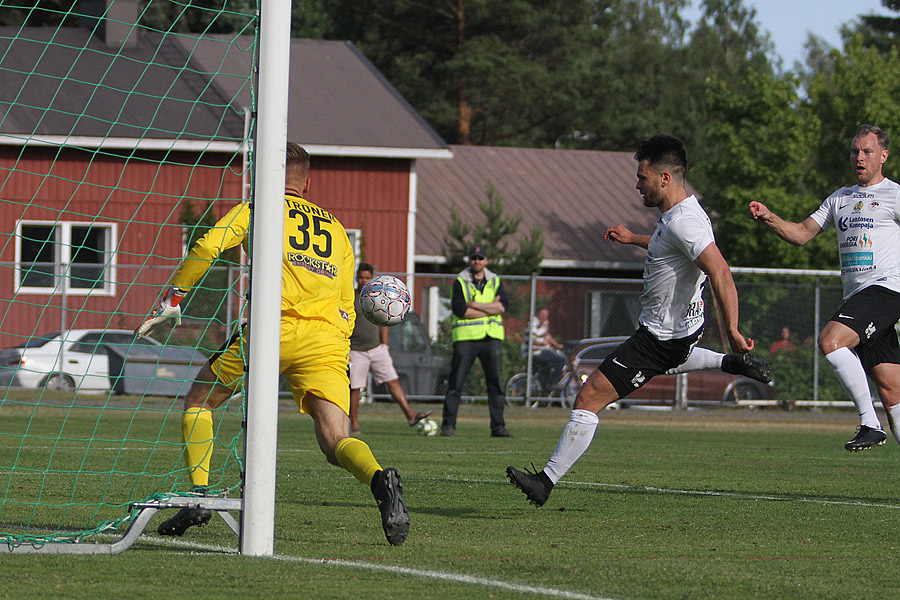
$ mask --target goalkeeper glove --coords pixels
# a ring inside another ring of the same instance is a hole
[[[179,305],[187,291],[176,287],[169,289],[161,301],[160,304],[146,320],[136,329],[135,334],[138,338],[146,337],[155,328],[167,319],[175,317],[175,326],[181,325],[181,308]]]

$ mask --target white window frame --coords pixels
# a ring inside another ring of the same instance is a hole
[[[356,272],[360,263],[360,244],[362,237],[362,229],[345,229],[354,255],[355,261],[354,272],[351,276],[355,279]]]
[[[15,250],[14,291],[20,293],[47,295],[63,294],[77,296],[115,296],[116,290],[117,256],[118,228],[115,222],[18,220],[16,224],[15,235],[16,239]],[[70,274],[72,254],[72,229],[76,227],[102,228],[105,232],[105,259],[101,265],[104,272],[103,287],[89,289],[72,286]],[[55,244],[53,285],[45,287],[22,286],[22,229],[29,226],[50,227],[55,229],[56,237]]]

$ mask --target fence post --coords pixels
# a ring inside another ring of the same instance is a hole
[[[530,284],[530,298],[528,322],[526,329],[527,342],[526,371],[526,386],[525,397],[526,405],[530,405],[533,373],[533,338],[531,330],[531,324],[535,314],[536,298],[536,290],[537,276],[536,272],[532,272]]]
[[[683,373],[676,376],[676,389],[675,408],[679,410],[685,410],[688,405],[688,373]]]
[[[815,282],[814,295],[815,299],[814,304],[814,326],[813,339],[816,339],[820,328],[820,305],[821,301],[820,286],[820,277],[816,275]],[[819,367],[820,363],[818,350],[814,350],[813,355],[814,360],[813,371],[813,401],[818,401],[819,397]]]

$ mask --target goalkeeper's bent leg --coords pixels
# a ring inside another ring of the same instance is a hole
[[[376,472],[383,470],[375,458],[367,444],[358,438],[347,437],[339,441],[335,447],[334,453],[339,465],[348,471],[359,481],[369,486]]]
[[[210,463],[213,442],[213,420],[211,410],[201,407],[191,407],[186,409],[185,413],[182,418],[182,432],[185,445],[184,454],[185,465],[188,467],[191,481],[194,486],[208,486]]]

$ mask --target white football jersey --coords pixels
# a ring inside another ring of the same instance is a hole
[[[900,293],[900,215],[898,211],[898,198],[900,194],[900,185],[885,178],[881,183],[861,188],[857,185],[841,188],[828,197],[810,217],[824,230],[832,226],[836,228],[838,240],[844,300],[864,288],[876,284]]]
[[[678,339],[689,336],[699,330],[704,325],[704,309],[702,293],[707,276],[693,263],[703,251],[715,241],[710,219],[694,196],[690,196],[661,215],[648,247],[643,278],[644,282],[641,298],[642,310],[638,321],[660,340]]]

